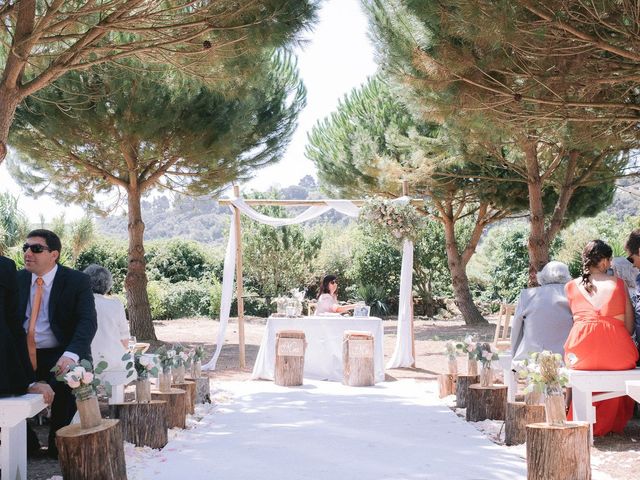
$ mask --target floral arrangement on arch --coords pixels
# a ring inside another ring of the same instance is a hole
[[[556,389],[561,388],[567,385],[569,380],[561,355],[548,351],[530,353],[529,358],[520,362],[519,369],[519,377],[526,380],[527,385],[524,391],[527,393],[535,392],[540,393],[546,393],[550,389]]]
[[[70,366],[68,372],[56,375],[56,380],[65,383],[71,388],[72,392],[77,400],[85,400],[96,395],[98,386],[102,384],[110,396],[111,390],[111,386],[108,382],[102,383],[95,375],[101,373],[106,369],[108,365],[106,361],[101,361],[94,367],[90,361],[83,359],[77,363]],[[50,370],[53,372],[57,371],[57,365]]]
[[[149,378],[149,376],[157,376],[158,372],[158,367],[156,357],[143,354],[140,352],[128,352],[122,357],[122,361],[126,361],[127,377],[128,378],[133,375],[134,370],[136,372],[138,380],[145,380]]]
[[[360,219],[376,229],[382,229],[386,231],[394,238],[398,240],[408,239],[413,240],[417,237],[418,229],[422,222],[423,218],[411,204],[388,200],[378,197],[373,197],[364,204],[360,211]]]

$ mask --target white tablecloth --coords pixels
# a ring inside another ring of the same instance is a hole
[[[376,382],[384,381],[384,361],[383,338],[384,331],[381,319],[374,317],[345,317],[313,316],[301,318],[273,317],[268,318],[265,330],[252,374],[253,379],[259,378],[273,380],[275,367],[275,350],[276,332],[284,330],[299,330],[304,331],[308,345],[305,353],[304,370],[304,377],[312,379],[343,381],[343,371],[342,356],[344,331],[353,330],[370,332],[374,338],[374,358],[375,378]]]

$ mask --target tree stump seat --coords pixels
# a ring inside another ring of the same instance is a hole
[[[299,386],[303,384],[304,366],[304,358],[306,346],[305,335],[304,331],[290,330],[277,331],[275,345],[276,353],[274,381],[276,385],[285,386]]]
[[[186,380],[181,383],[172,383],[171,387],[174,388],[180,389],[186,392],[187,396],[186,402],[187,414],[194,414],[195,412],[196,383],[190,380]]]
[[[103,419],[100,425],[89,429],[82,429],[80,424],[72,424],[57,430],[55,440],[59,455],[59,462],[63,478],[69,480],[127,480],[124,450],[124,440],[120,421],[116,419]]]
[[[343,335],[343,384],[351,386],[373,386],[375,382],[374,355],[374,340],[373,336],[370,332],[362,331],[345,331]]]
[[[467,406],[468,391],[470,386],[479,382],[479,375],[458,375],[456,381],[456,388],[455,392],[456,396],[456,408],[466,408]]]
[[[123,432],[124,440],[138,446],[147,446],[156,449],[161,449],[168,443],[167,426],[167,403],[163,400],[153,400],[148,403],[129,402],[110,405],[110,417],[120,420]]]
[[[545,421],[545,409],[544,405],[534,404],[530,405],[525,402],[508,402],[506,407],[505,428],[505,444],[511,446],[525,443],[526,439],[526,426],[530,424],[537,423]]]
[[[167,428],[186,428],[187,400],[187,394],[184,390],[173,388],[168,392],[151,391],[152,400],[162,400],[166,402],[166,408]]]
[[[195,404],[199,404],[212,403],[211,399],[210,388],[210,378],[207,376],[203,376],[196,378],[188,378],[195,383]]]
[[[590,424],[585,422],[568,422],[562,426],[553,426],[546,423],[535,423],[526,426],[526,446],[527,480],[591,480],[590,453]]]
[[[469,387],[468,392],[466,412],[466,420],[476,422],[489,419],[494,420],[505,420],[508,387],[504,385],[496,384],[484,387],[479,384],[474,384]]]

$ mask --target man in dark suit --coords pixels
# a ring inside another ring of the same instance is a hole
[[[96,314],[93,295],[87,275],[58,264],[61,248],[61,241],[55,233],[44,229],[38,229],[29,233],[23,246],[25,269],[18,272],[18,282],[19,296],[18,311],[26,334],[29,359],[37,380],[48,381],[55,393],[51,414],[51,425],[49,435],[49,454],[54,457],[58,455],[55,445],[55,432],[60,428],[69,424],[76,410],[75,402],[69,386],[55,380],[55,374],[65,373],[70,366],[82,359],[91,359],[90,346],[97,329]],[[35,436],[30,432],[29,437],[30,450],[33,448]],[[55,365],[55,373],[50,372]]]
[[[0,395],[21,395],[25,393],[38,393],[43,394],[45,401],[50,404],[53,399],[53,392],[49,385],[35,382],[35,377],[29,361],[25,332],[19,320],[18,311],[18,296],[17,275],[15,263],[6,257],[0,256],[0,391]]]

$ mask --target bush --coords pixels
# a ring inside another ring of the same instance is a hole
[[[166,282],[150,281],[147,285],[147,291],[152,319],[156,320],[168,318],[164,303],[164,297],[169,286]]]
[[[210,299],[210,287],[202,282],[189,281],[170,284],[165,284],[167,288],[162,299],[162,304],[166,318],[171,319],[186,317],[201,316],[205,316],[209,315],[211,302]]]
[[[209,292],[210,301],[209,314],[212,318],[219,318],[220,310],[221,306],[222,288],[222,284],[217,280],[213,280]]]
[[[210,261],[209,256],[202,245],[194,241],[175,239],[168,242],[151,243],[148,250],[147,270],[150,278],[156,280],[167,279],[170,283],[175,283],[202,279],[208,271],[212,270],[213,266]]]
[[[78,255],[75,268],[79,270],[84,270],[89,264],[97,264],[102,266],[109,270],[113,276],[114,284],[112,289],[114,293],[119,293],[124,291],[124,281],[126,276],[128,265],[128,259],[127,248],[125,244],[121,242],[105,241],[99,241],[92,244]]]

